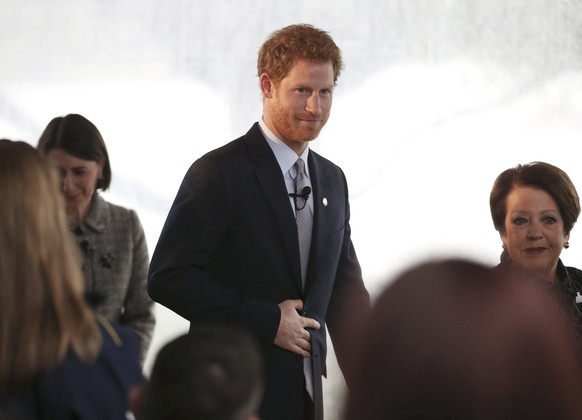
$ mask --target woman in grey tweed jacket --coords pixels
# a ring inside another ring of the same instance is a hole
[[[128,326],[138,334],[140,341],[143,361],[150,343],[155,322],[152,301],[148,296],[146,287],[149,256],[143,228],[135,211],[107,202],[96,190],[107,190],[111,181],[111,170],[107,150],[103,139],[97,128],[90,121],[78,114],[70,114],[63,117],[56,117],[47,126],[40,138],[37,147],[60,172],[62,184],[62,190],[71,226],[84,257],[83,266],[86,291],[97,311],[110,321]]]

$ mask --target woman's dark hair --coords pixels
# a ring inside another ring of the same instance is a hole
[[[170,419],[175,420],[190,419],[221,420],[244,419],[258,410],[263,393],[264,385],[263,361],[258,344],[249,332],[227,325],[209,325],[199,324],[192,327],[189,332],[167,343],[159,352],[153,365],[149,382],[145,388],[141,414],[144,420],[155,420]]]
[[[102,177],[97,181],[96,189],[107,190],[110,186],[112,174],[107,149],[104,141],[99,131],[94,124],[84,117],[78,114],[67,114],[69,115],[54,118],[49,123],[42,134],[37,145],[37,149],[44,155],[54,149],[60,149],[67,153],[80,159],[104,163]]]
[[[497,177],[490,194],[490,207],[492,219],[496,230],[501,233],[505,231],[506,199],[510,192],[516,187],[532,187],[542,190],[551,195],[557,204],[564,223],[564,234],[569,234],[575,223],[581,211],[579,197],[575,187],[568,175],[560,168],[544,162],[532,162],[527,164],[520,164],[503,172]]]

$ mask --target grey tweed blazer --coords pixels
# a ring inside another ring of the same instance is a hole
[[[111,322],[121,323],[138,333],[143,361],[150,343],[155,323],[153,308],[153,302],[147,294],[147,274],[149,263],[149,256],[143,227],[135,211],[109,203],[96,192],[93,197],[89,213],[81,224],[71,221],[71,228],[83,254],[83,268],[86,292],[101,295],[103,299],[96,306],[96,310]]]

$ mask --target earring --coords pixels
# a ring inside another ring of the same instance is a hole
[[[569,246],[569,241],[566,241],[564,245],[564,248],[568,249],[570,245]]]

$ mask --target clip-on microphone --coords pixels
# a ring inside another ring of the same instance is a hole
[[[303,198],[304,200],[308,200],[311,192],[311,188],[309,186],[305,186],[302,190],[302,193],[289,193],[289,196],[295,198]]]

